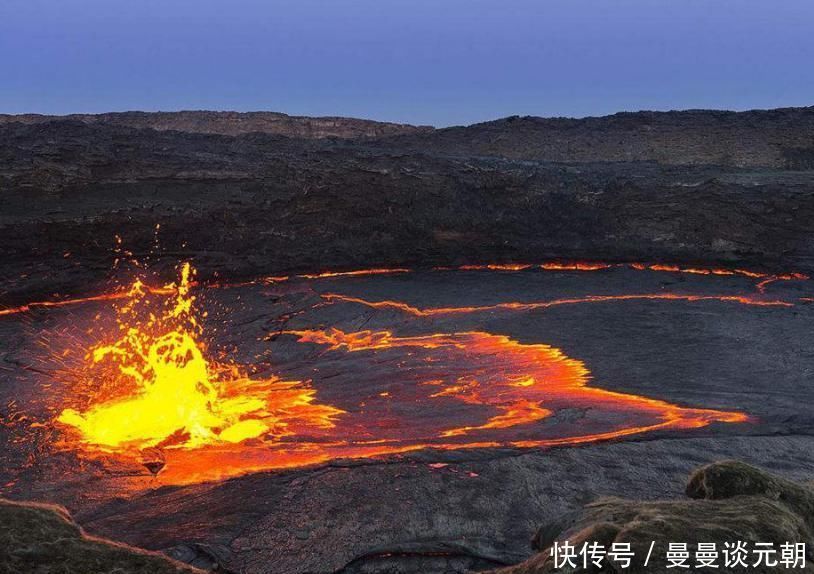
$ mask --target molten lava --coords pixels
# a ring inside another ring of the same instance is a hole
[[[588,387],[589,371],[582,362],[567,357],[558,349],[542,344],[522,344],[507,337],[481,332],[469,332],[396,338],[390,331],[346,333],[332,328],[327,331],[291,331],[301,342],[327,345],[330,350],[350,353],[397,352],[411,359],[411,368],[403,375],[409,382],[412,373],[423,373],[431,363],[433,379],[419,383],[419,387],[428,386],[434,391],[425,395],[418,391],[419,400],[440,399],[459,401],[467,406],[448,409],[492,412],[481,424],[455,425],[456,416],[451,413],[437,422],[431,433],[424,427],[424,436],[414,436],[417,429],[390,425],[394,432],[379,433],[378,438],[387,438],[395,444],[411,436],[422,442],[419,447],[462,448],[474,446],[549,446],[559,444],[573,444],[625,436],[657,429],[699,428],[717,421],[731,423],[748,421],[748,417],[742,413],[680,407],[664,401]],[[574,425],[560,422],[552,428],[535,424],[555,413],[572,409],[584,409],[595,413]],[[594,425],[605,428],[599,432],[585,432],[586,428]],[[458,365],[468,365],[462,374]],[[339,431],[347,422],[346,418],[338,426]],[[478,415],[461,418],[478,419]],[[415,398],[417,391],[409,393]]]
[[[72,385],[66,384],[56,417],[66,437],[58,444],[86,456],[138,462],[168,483],[186,483],[222,478],[259,470],[294,467],[336,459],[389,455],[428,448],[541,447],[587,443],[657,430],[676,430],[747,421],[748,417],[740,412],[684,407],[660,400],[591,387],[587,365],[548,345],[515,341],[507,336],[479,331],[432,333],[435,317],[487,313],[535,311],[562,306],[630,301],[707,302],[783,308],[795,305],[795,300],[769,298],[764,291],[771,282],[805,280],[800,274],[772,275],[741,270],[683,268],[662,265],[558,262],[534,265],[514,264],[467,266],[449,272],[599,272],[622,267],[644,272],[731,276],[755,283],[756,291],[739,294],[697,294],[665,291],[576,296],[529,302],[508,301],[475,306],[417,307],[401,302],[322,292],[315,308],[328,305],[360,306],[404,313],[399,329],[421,334],[408,336],[389,330],[347,332],[310,325],[278,332],[292,358],[274,365],[277,372],[289,375],[259,377],[254,369],[212,357],[196,308],[194,272],[183,264],[177,283],[154,288],[138,281],[128,290],[62,301],[42,301],[0,311],[2,317],[81,305],[113,305],[116,320],[91,347]],[[374,269],[283,277],[270,277],[238,284],[212,284],[206,288],[247,288],[256,297],[267,285],[296,279],[311,282],[410,272],[406,269]]]
[[[118,308],[118,338],[111,343],[98,345],[87,355],[91,367],[102,365],[113,368],[105,374],[89,367],[88,375],[106,377],[108,385],[99,385],[87,410],[81,413],[72,408],[64,409],[57,420],[78,430],[83,443],[104,449],[117,450],[132,448],[142,449],[156,446],[194,448],[209,444],[236,443],[270,433],[276,436],[287,434],[287,427],[293,418],[320,427],[330,427],[339,409],[314,404],[314,390],[299,383],[276,380],[251,380],[234,365],[225,365],[205,359],[205,349],[199,340],[200,326],[193,311],[194,297],[190,293],[192,270],[188,263],[181,268],[179,283],[167,286],[162,292],[175,294],[157,303],[152,296],[157,290],[149,290],[138,280],[128,292],[126,303]]]

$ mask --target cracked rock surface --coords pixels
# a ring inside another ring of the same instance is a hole
[[[814,541],[814,490],[809,486],[785,479],[741,462],[730,461],[710,464],[695,471],[691,476],[686,491],[691,500],[643,502],[616,498],[603,498],[540,528],[532,544],[542,552],[520,565],[492,571],[496,574],[540,574],[550,572],[637,572],[667,573],[674,570],[666,558],[669,542],[686,542],[691,556],[695,556],[699,543],[714,543],[721,553],[727,544],[743,542],[751,549],[757,544],[771,544],[777,549],[786,544],[805,544],[805,564],[784,571],[813,572],[811,545]],[[629,568],[623,568],[610,560],[603,562],[599,568],[594,564],[572,564],[556,569],[552,546],[555,541],[566,541],[579,547],[596,542],[608,549],[613,543],[629,544],[636,557]],[[750,556],[744,564],[729,566],[726,572],[753,572],[770,573],[784,570],[783,566],[760,564]],[[652,547],[651,558],[646,566],[644,562]]]
[[[115,236],[157,275],[170,280],[179,261],[193,261],[203,285],[336,269],[410,267],[420,271],[403,275],[291,281],[288,286],[253,284],[231,290],[202,289],[201,300],[210,309],[211,345],[266,373],[312,379],[318,396],[347,401],[355,384],[388,385],[396,375],[395,361],[338,357],[296,342],[286,329],[390,330],[401,336],[480,331],[503,335],[525,344],[549,344],[588,366],[592,386],[692,407],[744,412],[750,422],[646,433],[621,440],[550,449],[488,448],[418,451],[376,458],[331,461],[303,468],[277,469],[196,484],[166,484],[137,464],[110,459],[86,460],[77,453],[53,448],[60,433],[49,425],[69,391],[52,357],[77,341],[105,304],[36,309],[0,317],[0,479],[3,497],[63,504],[87,532],[169,555],[199,567],[248,574],[461,572],[506,567],[536,558],[527,543],[541,524],[549,524],[540,541],[603,521],[608,538],[626,530],[638,515],[647,526],[637,536],[665,528],[657,517],[674,517],[677,529],[695,522],[697,506],[746,537],[745,523],[727,514],[733,497],[748,497],[751,510],[772,520],[759,535],[808,537],[808,490],[788,484],[814,476],[812,283],[801,279],[764,284],[758,278],[637,271],[626,265],[593,273],[437,271],[436,266],[576,259],[749,269],[767,273],[814,272],[814,176],[811,147],[811,108],[748,113],[627,114],[578,122],[521,118],[447,130],[260,117],[251,133],[221,116],[79,118],[0,122],[0,308],[106,291],[113,277]],[[762,307],[725,300],[632,300],[418,317],[399,309],[330,300],[331,293],[373,301],[395,300],[417,309],[632,295],[760,296],[790,304]],[[782,479],[709,467],[692,484],[693,501],[680,496],[687,475],[698,466],[733,458],[768,469]],[[587,426],[596,412],[575,408],[556,413],[550,424]]]
[[[335,461],[313,467],[259,472],[218,482],[184,485],[164,484],[137,464],[83,460],[70,452],[52,450],[46,433],[40,443],[27,440],[45,430],[10,425],[2,428],[3,483],[7,497],[63,503],[87,530],[201,565],[216,564],[229,571],[256,574],[356,572],[462,572],[516,564],[532,555],[527,543],[537,527],[607,495],[650,501],[677,498],[691,469],[721,459],[737,458],[800,481],[814,475],[814,426],[808,406],[814,398],[806,373],[814,371],[814,357],[807,347],[813,306],[796,301],[812,296],[810,280],[769,285],[766,297],[796,302],[793,306],[757,307],[729,301],[613,301],[435,317],[415,317],[399,309],[378,309],[351,302],[328,302],[327,293],[370,300],[394,299],[422,308],[512,301],[569,300],[590,295],[625,294],[634,286],[637,292],[733,295],[753,292],[757,279],[673,274],[621,268],[594,272],[526,272],[442,271],[388,276],[303,280],[277,287],[250,286],[201,292],[202,304],[217,310],[206,321],[219,329],[212,346],[236,349],[237,362],[257,363],[287,379],[312,378],[318,397],[333,403],[349,396],[360,381],[385,387],[395,382],[398,361],[379,353],[374,363],[304,345],[280,330],[331,327],[346,331],[391,329],[398,335],[479,330],[507,335],[518,341],[548,343],[585,362],[592,374],[591,386],[663,400],[686,406],[743,411],[752,417],[749,423],[715,424],[704,428],[645,433],[622,440],[551,449],[486,448],[459,450],[426,450],[369,459]],[[4,370],[3,397],[34,422],[54,416],[45,398],[70,391],[49,370],[37,333],[78,332],[105,307],[92,305],[44,310],[0,322]],[[570,412],[553,419],[550,424],[589,424],[591,412]],[[698,480],[693,492],[728,494],[725,481]],[[751,492],[781,488],[752,481]]]
[[[135,574],[203,574],[203,571],[172,561],[157,553],[150,553],[110,541],[86,536],[79,527],[62,508],[42,504],[18,503],[0,499],[0,572],[7,574],[26,572],[36,572],[40,574],[74,573],[93,574],[106,574],[112,572],[123,572]]]

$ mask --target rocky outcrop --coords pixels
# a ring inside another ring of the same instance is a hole
[[[64,116],[53,116],[34,114],[10,115],[0,115],[0,125],[10,123],[37,124],[58,121],[72,121],[92,125],[105,125],[164,131],[169,130],[191,133],[220,134],[232,136],[256,132],[294,137],[319,139],[324,138],[369,138],[432,131],[431,127],[340,117],[313,117],[293,116],[272,112],[225,112],[203,111],[153,112],[133,112],[94,114],[75,114]]]
[[[622,161],[652,161],[667,165],[696,165],[705,164],[739,167],[766,167],[790,169],[811,169],[814,152],[814,107],[738,112],[704,110],[622,113],[609,116],[578,119],[560,118],[514,117],[463,127],[456,127],[425,133],[403,135],[388,139],[387,143],[398,149],[428,150],[462,156],[489,156],[523,160],[583,162]]]
[[[814,169],[814,109],[809,107],[738,112],[711,110],[625,112],[603,117],[573,118],[512,117],[465,126],[436,129],[430,127],[339,117],[304,117],[272,112],[216,112],[212,111],[132,112],[54,116],[34,114],[0,115],[0,126],[11,123],[40,124],[58,121],[80,122],[85,124],[235,136],[254,132],[310,139],[337,138],[373,140],[370,145],[392,150],[426,152],[462,157],[491,157],[515,160],[593,163],[598,162],[654,162],[665,165],[714,165],[730,167],[756,167],[801,170]]]
[[[759,544],[771,544],[778,559],[783,544],[806,544],[805,567],[800,566],[787,571],[814,572],[814,566],[811,562],[811,547],[814,541],[814,489],[773,475],[751,466],[737,462],[720,462],[705,466],[693,473],[687,487],[688,500],[649,502],[642,502],[611,498],[604,498],[585,506],[583,510],[541,527],[532,542],[533,547],[541,552],[522,564],[494,571],[494,574],[540,574],[552,572],[621,572],[663,574],[676,571],[668,566],[667,555],[670,543],[686,543],[690,557],[694,557],[700,543],[714,543],[719,554],[730,544],[743,541],[745,548],[752,550]],[[562,545],[565,540],[578,549],[585,544],[598,543],[601,548],[610,549],[613,544],[628,544],[635,555],[630,566],[624,569],[611,559],[601,561],[601,567],[575,559],[574,564],[555,569],[554,542]],[[727,567],[726,572],[777,572],[778,565],[757,564],[754,556],[748,556],[746,566],[738,564]],[[645,567],[644,560],[649,554],[651,559]]]
[[[0,573],[11,574],[34,572],[41,574],[108,574],[112,573],[129,574],[204,574],[201,570],[171,560],[160,554],[143,551],[132,547],[85,535],[81,529],[61,507],[41,504],[21,503],[0,499]]]
[[[810,109],[740,114],[694,112],[653,117],[654,130],[640,128],[647,113],[592,120],[517,119],[433,133],[373,138],[382,132],[338,133],[312,123],[310,132],[257,133],[257,126],[199,116],[174,125],[159,116],[118,121],[33,119],[28,125],[15,117],[0,129],[0,306],[103,290],[115,258],[115,237],[157,272],[191,259],[203,280],[386,266],[417,267],[559,259],[653,262],[723,266],[776,271],[814,272],[814,173],[811,169]],[[89,500],[100,491],[100,480],[89,470],[89,482],[58,491],[49,484],[33,493],[34,479],[20,480],[14,497],[61,501],[90,530],[202,565],[220,563],[245,572],[425,572],[491,568],[524,560],[530,526],[608,492],[631,497],[670,497],[669,485],[696,464],[732,455],[810,475],[810,418],[800,380],[808,370],[800,332],[809,325],[803,304],[780,316],[755,308],[755,316],[726,312],[732,323],[693,306],[667,330],[661,309],[648,304],[611,312],[510,321],[533,341],[556,335],[607,368],[620,390],[630,391],[631,376],[660,397],[702,404],[715,400],[770,403],[765,436],[742,436],[736,440],[624,442],[510,457],[487,451],[442,460],[461,467],[439,471],[422,460],[251,475],[219,483],[150,490],[132,499]],[[638,541],[653,537],[737,535],[763,541],[811,539],[808,488],[733,466],[717,465],[696,476],[688,500],[643,503],[607,498],[550,524],[537,535],[540,550],[563,535]],[[685,342],[717,363],[690,361],[695,374],[688,379],[628,367],[620,358],[624,347],[637,347],[634,365],[678,364],[677,349]],[[6,355],[28,337],[8,322]],[[631,333],[659,341],[654,354],[632,343]],[[38,368],[9,357],[4,368],[14,375]],[[771,341],[744,360],[745,341]],[[547,567],[544,553],[513,572]],[[603,293],[615,288],[602,274],[593,285]],[[366,325],[370,317],[359,314],[341,319]],[[259,327],[271,311],[244,322]],[[502,294],[506,288],[500,281],[484,293]],[[621,338],[604,327],[627,325]],[[685,277],[664,279],[681,291]],[[228,342],[266,339],[243,335]],[[592,315],[603,330],[589,330]],[[549,139],[557,129],[564,139]]]
[[[0,255],[0,290],[7,305],[13,298],[17,278],[26,274],[28,294],[41,274],[51,282],[46,292],[64,291],[63,274],[99,269],[101,279],[114,260],[114,236],[120,236],[131,251],[145,255],[156,245],[155,225],[160,224],[159,245],[175,263],[180,255],[193,259],[203,279],[216,272],[223,277],[378,266],[430,266],[488,262],[535,261],[557,258],[626,261],[637,260],[809,272],[814,270],[814,172],[736,169],[712,166],[663,167],[652,163],[558,164],[398,151],[358,142],[296,139],[259,133],[236,136],[166,132],[75,122],[0,126]]]

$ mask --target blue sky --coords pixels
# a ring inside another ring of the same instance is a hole
[[[742,109],[814,104],[814,0],[0,0],[0,113],[54,113],[194,109],[269,110],[306,115],[341,115],[444,126],[470,123],[510,115],[576,116],[601,115],[621,110],[701,108]]]

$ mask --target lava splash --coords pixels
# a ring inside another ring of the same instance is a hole
[[[194,448],[217,443],[236,443],[270,433],[279,436],[291,433],[288,428],[291,423],[306,423],[320,427],[331,427],[333,418],[342,412],[337,409],[314,404],[314,390],[299,382],[288,382],[277,379],[251,380],[238,367],[207,360],[204,346],[199,340],[200,326],[193,310],[194,297],[190,293],[192,270],[188,263],[181,267],[179,282],[158,290],[147,289],[142,282],[136,281],[127,294],[126,302],[118,308],[118,337],[114,342],[97,345],[87,354],[90,365],[87,376],[98,384],[91,394],[93,402],[83,414],[72,408],[64,409],[57,420],[78,430],[85,445],[111,450],[156,447]],[[163,291],[175,294],[161,302],[154,301]]]
[[[182,265],[178,282],[158,288],[136,282],[129,290],[89,301],[93,305],[114,304],[116,323],[90,349],[55,418],[64,437],[56,444],[82,456],[142,464],[168,484],[182,484],[222,478],[262,470],[296,467],[339,459],[392,455],[424,449],[449,450],[491,447],[538,448],[594,442],[659,430],[677,430],[748,421],[748,416],[740,412],[684,407],[660,400],[592,387],[590,371],[584,363],[547,344],[522,342],[483,330],[431,333],[433,316],[544,309],[553,306],[647,298],[662,301],[713,301],[752,305],[790,305],[756,295],[703,297],[677,294],[594,296],[537,303],[509,303],[479,307],[418,309],[400,302],[375,302],[323,292],[317,304],[401,309],[410,320],[398,329],[420,333],[408,336],[384,329],[359,331],[306,327],[284,330],[274,336],[289,350],[282,360],[272,362],[276,375],[257,376],[259,367],[234,363],[209,349],[203,325],[212,323],[196,307],[194,273],[189,265]],[[250,289],[256,300],[262,286],[250,283],[236,289]],[[574,270],[596,270],[586,265]]]

